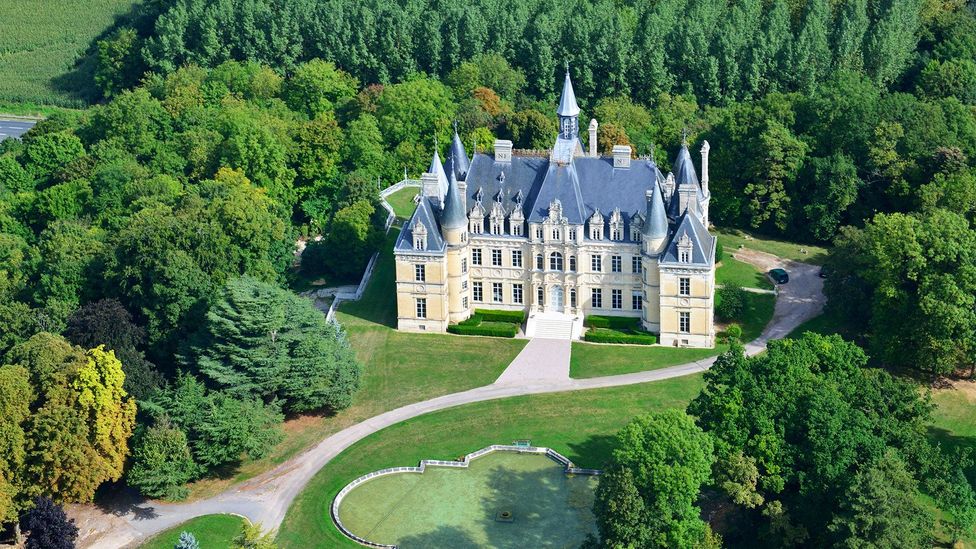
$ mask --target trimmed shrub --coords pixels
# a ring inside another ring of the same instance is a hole
[[[657,343],[657,336],[646,332],[609,330],[608,329],[591,328],[585,332],[583,339],[588,342],[647,345],[653,345]]]
[[[724,247],[720,241],[716,243],[715,256],[714,261],[717,263],[723,260],[724,254]]]
[[[484,321],[497,322],[507,322],[517,324],[525,323],[526,317],[526,311],[495,310],[482,309],[475,309],[475,315],[481,317]]]
[[[515,324],[503,322],[497,323],[482,323],[479,325],[467,325],[463,323],[448,326],[447,332],[460,335],[472,335],[498,337],[514,338],[517,333],[518,328]]]
[[[598,315],[590,315],[585,318],[584,323],[586,327],[593,328],[598,328],[618,330],[638,330],[640,319],[635,317],[612,316]]]

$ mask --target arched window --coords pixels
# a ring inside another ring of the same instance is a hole
[[[576,256],[570,256],[569,259],[569,272],[576,272],[577,268],[577,261]]]
[[[544,268],[544,261],[543,256],[540,254],[536,256],[536,264],[535,266],[537,270],[543,270]]]
[[[574,308],[577,306],[577,294],[575,288],[574,288],[570,290],[570,306]]]
[[[557,252],[551,252],[549,260],[549,266],[550,270],[557,271],[563,271],[563,257],[561,253]]]

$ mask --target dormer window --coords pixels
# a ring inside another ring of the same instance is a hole
[[[677,245],[678,251],[678,261],[681,263],[691,263],[693,243],[687,233],[683,233],[679,240]]]
[[[413,246],[414,250],[423,251],[427,250],[427,231],[424,225],[419,223],[415,223],[412,229],[413,239]]]
[[[490,233],[493,235],[500,235],[504,234],[504,225],[505,213],[500,200],[496,200],[493,205],[491,214],[490,215]]]
[[[480,200],[475,202],[475,205],[469,213],[469,232],[473,234],[482,234],[484,231],[484,223],[485,211],[481,204]]]
[[[595,240],[603,240],[604,226],[604,220],[602,214],[596,210],[589,220],[589,229],[590,239]]]
[[[511,213],[509,216],[510,233],[514,236],[523,236],[524,216],[520,205],[517,201],[517,206]]]
[[[630,240],[634,242],[641,242],[641,231],[644,221],[642,214],[636,214],[631,218],[630,225]]]
[[[624,222],[619,208],[615,208],[612,213],[609,224],[610,228],[610,239],[614,241],[621,241],[624,237]]]

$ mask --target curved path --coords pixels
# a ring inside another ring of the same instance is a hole
[[[689,363],[655,370],[620,375],[583,379],[548,379],[517,382],[497,382],[487,386],[446,395],[394,409],[337,432],[304,453],[267,472],[233,487],[213,498],[185,504],[146,502],[122,504],[115,508],[99,509],[92,506],[73,506],[72,513],[82,530],[81,546],[95,548],[135,545],[146,537],[200,515],[216,513],[236,513],[261,524],[267,529],[276,529],[281,523],[290,504],[316,472],[351,445],[378,431],[408,419],[439,410],[482,401],[525,395],[618,386],[650,382],[706,371],[716,359],[712,357]],[[746,352],[751,355],[762,351],[769,340],[784,337],[803,322],[821,313],[825,299],[822,292],[823,282],[818,276],[819,267],[802,263],[788,262],[763,254],[764,266],[770,262],[787,268],[791,275],[791,282],[780,287],[773,318],[759,337],[746,345]]]

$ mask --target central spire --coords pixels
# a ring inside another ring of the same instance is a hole
[[[567,140],[574,140],[578,138],[578,117],[580,110],[577,103],[569,72],[568,63],[561,98],[557,110],[557,114],[559,118],[560,138]]]

